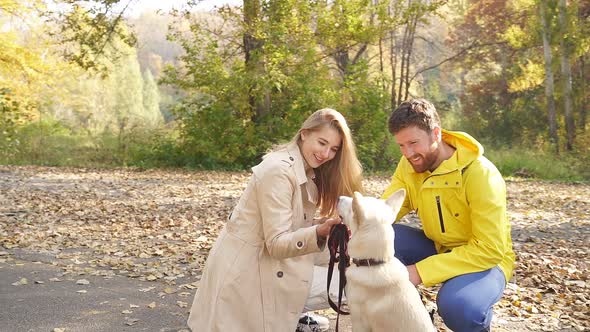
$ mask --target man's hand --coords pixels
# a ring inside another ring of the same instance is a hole
[[[412,283],[415,287],[416,286],[422,283],[422,280],[417,269],[415,265],[410,265],[405,267],[407,268],[409,275],[409,279]]]
[[[326,218],[321,224],[320,223],[316,229],[316,232],[317,236],[323,238],[327,238],[330,233],[332,227],[337,224],[341,223],[341,219],[339,218]]]

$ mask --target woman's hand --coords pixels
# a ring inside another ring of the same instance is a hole
[[[334,225],[341,223],[341,219],[339,218],[322,218],[319,225],[318,225],[316,229],[316,233],[318,237],[327,238],[330,233],[331,230]]]

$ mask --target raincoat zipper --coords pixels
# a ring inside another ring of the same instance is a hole
[[[444,222],[441,205],[440,202],[440,196],[436,196],[436,201],[438,212],[439,220],[442,234],[443,233],[445,233],[445,229]]]

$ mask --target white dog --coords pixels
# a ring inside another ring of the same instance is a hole
[[[409,280],[407,269],[394,255],[394,232],[391,224],[395,218],[404,200],[405,190],[401,189],[391,196],[386,201],[370,197],[364,197],[355,191],[353,198],[342,196],[339,201],[338,210],[344,222],[349,227],[352,236],[348,244],[348,253],[351,258],[351,264],[346,273],[347,282],[346,291],[347,299],[350,310],[353,331],[358,332],[370,331],[375,332],[385,331],[416,332],[436,331],[415,287]]]

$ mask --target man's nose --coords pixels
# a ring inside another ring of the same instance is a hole
[[[413,154],[413,149],[408,147],[403,149],[402,154],[407,158],[411,157],[414,153]]]

